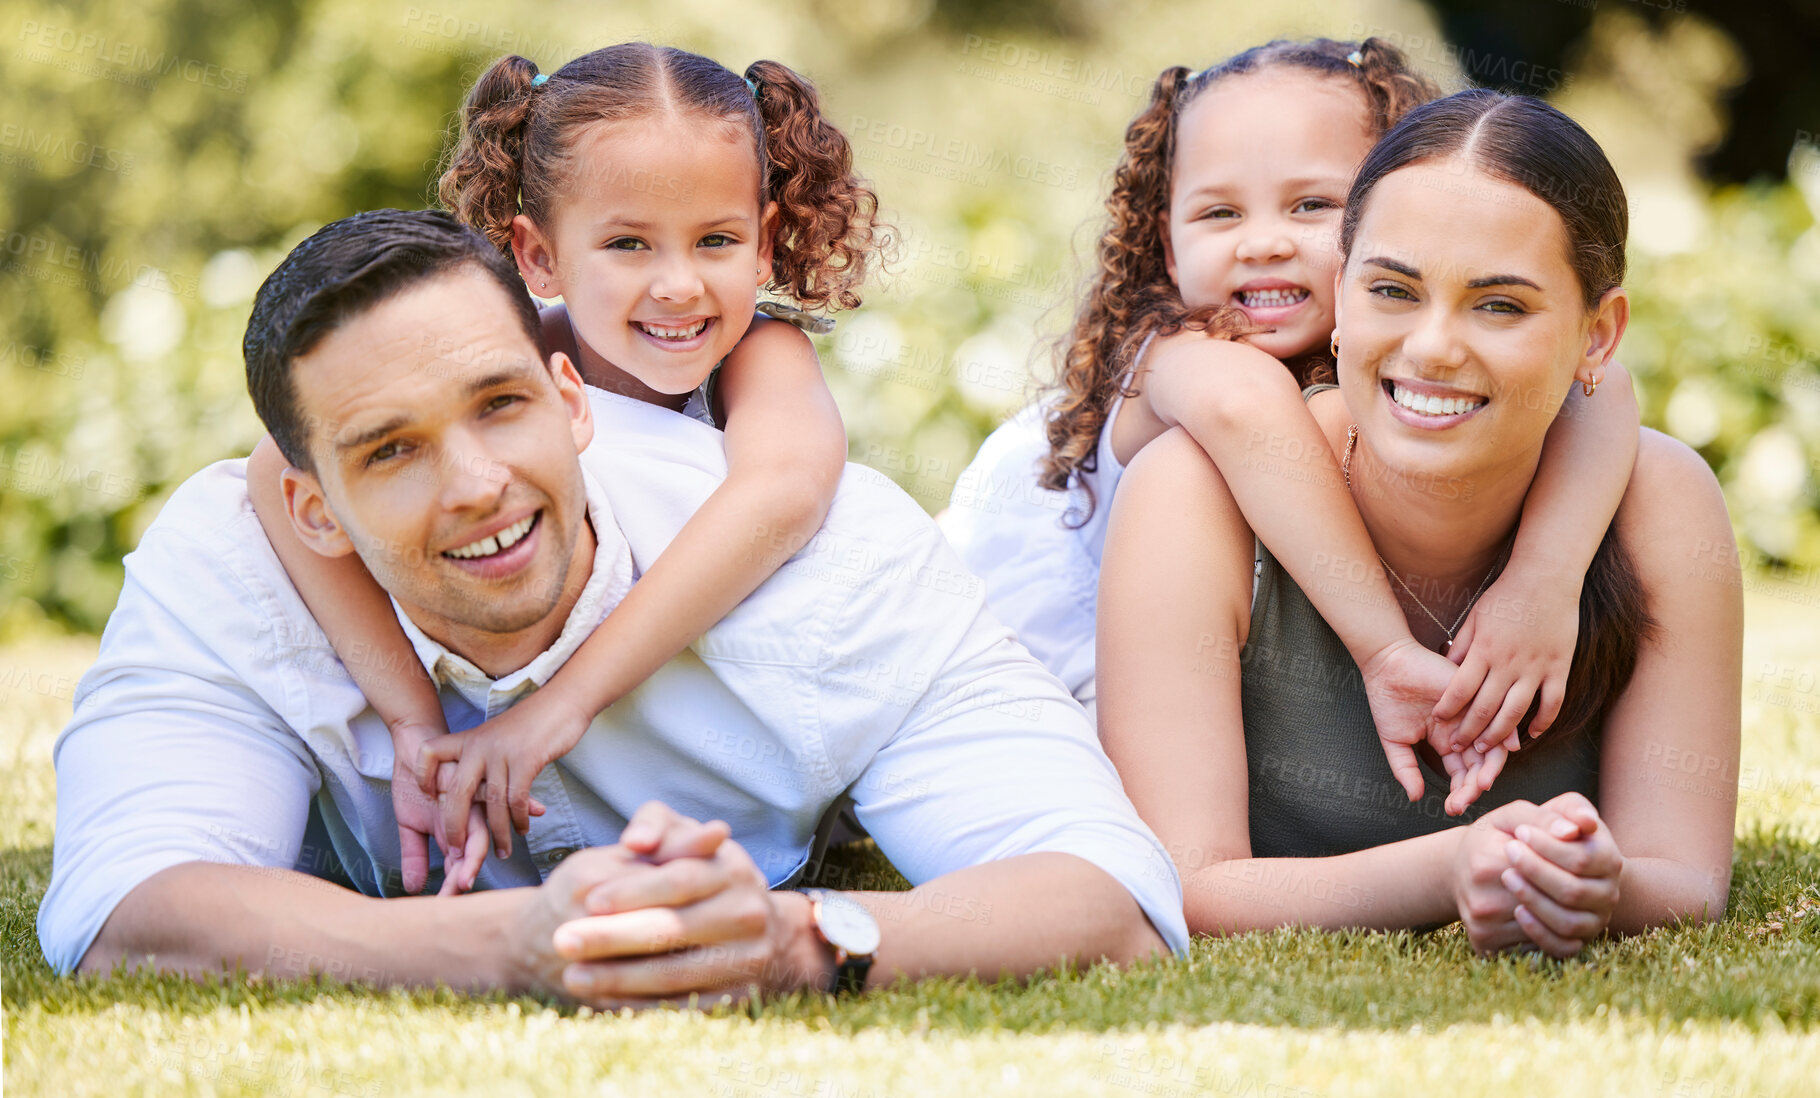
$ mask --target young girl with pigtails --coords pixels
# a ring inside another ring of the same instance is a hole
[[[1570,398],[1553,429],[1514,544],[1477,590],[1448,591],[1387,570],[1370,544],[1342,468],[1301,399],[1301,387],[1332,376],[1339,221],[1352,175],[1368,150],[1403,114],[1439,93],[1394,47],[1376,38],[1355,44],[1322,39],[1256,46],[1197,73],[1178,66],[1159,74],[1148,105],[1131,123],[1113,180],[1092,283],[1059,350],[1055,392],[996,430],[959,481],[942,526],[963,557],[986,581],[990,606],[1092,711],[1096,695],[1094,623],[1100,558],[1121,472],[1140,449],[1167,430],[1184,428],[1211,457],[1261,541],[1284,565],[1347,646],[1364,677],[1374,717],[1394,774],[1413,801],[1424,787],[1414,745],[1426,739],[1454,779],[1447,809],[1460,812],[1492,780],[1521,728],[1537,736],[1556,718],[1575,643],[1581,578],[1615,512],[1635,457],[1637,410],[1624,373],[1594,401],[1591,389]],[[1447,426],[1474,408],[1423,383],[1411,369],[1409,382],[1382,394],[1416,420]],[[1412,637],[1397,600],[1433,621],[1446,659]],[[1512,318],[1495,298],[1474,309],[1470,324],[1498,325]],[[1440,480],[1432,491],[1471,492],[1474,486]],[[1443,332],[1434,352],[1450,354]]]
[[[759,290],[772,290],[809,309],[856,307],[857,289],[889,238],[876,219],[876,196],[853,172],[849,141],[822,113],[814,86],[782,63],[757,61],[741,76],[706,58],[674,48],[625,43],[595,51],[544,75],[525,57],[504,57],[482,75],[464,103],[460,139],[438,189],[447,207],[513,257],[533,294],[563,303],[543,310],[544,354],[568,356],[587,383],[705,420],[725,430],[729,476],[609,616],[543,688],[475,729],[449,736],[436,692],[426,677],[394,673],[420,666],[386,596],[354,555],[330,560],[307,550],[289,529],[279,486],[284,461],[267,438],[248,469],[251,495],[265,531],[306,603],[394,738],[394,805],[399,819],[406,891],[420,891],[428,874],[427,835],[436,834],[444,852],[445,893],[468,888],[483,861],[489,832],[501,858],[543,808],[527,791],[539,771],[573,747],[596,714],[627,694],[732,610],[821,526],[848,455],[843,425],[804,330],[827,331],[832,322],[789,306],[757,302]],[[444,553],[455,566],[483,570],[533,531],[511,527]],[[387,444],[371,461],[409,460],[408,446]]]

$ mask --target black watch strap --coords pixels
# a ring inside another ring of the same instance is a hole
[[[866,979],[873,962],[872,955],[852,956],[837,950],[836,955],[836,966],[829,992],[837,996],[854,995],[864,990]]]

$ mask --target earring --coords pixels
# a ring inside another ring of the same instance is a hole
[[[1595,378],[1592,382],[1582,382],[1583,395],[1589,398],[1593,395],[1601,380]]]
[[[1338,332],[1336,327],[1333,331],[1330,341],[1330,350],[1336,362],[1340,353],[1337,340]]]

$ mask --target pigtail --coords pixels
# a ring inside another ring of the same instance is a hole
[[[497,61],[476,81],[461,110],[461,134],[448,166],[439,179],[438,192],[441,202],[463,222],[481,231],[501,252],[511,256],[512,220],[519,212],[525,138],[530,112],[538,92],[532,81],[539,71],[535,63],[516,54]]]
[[[1059,370],[1055,385],[1060,394],[1046,424],[1050,450],[1041,463],[1039,484],[1053,490],[1066,490],[1078,471],[1093,471],[1098,440],[1121,377],[1153,325],[1145,323],[1171,304],[1179,312],[1180,300],[1165,265],[1164,239],[1178,98],[1191,77],[1188,68],[1177,66],[1164,70],[1155,81],[1148,105],[1131,121],[1106,205],[1108,220],[1097,246],[1097,270],[1059,354]]]
[[[805,307],[854,308],[861,303],[857,291],[872,264],[890,247],[889,231],[877,221],[878,197],[852,169],[852,148],[843,133],[824,116],[815,87],[786,65],[764,60],[753,63],[744,74],[753,89],[761,121],[765,196],[778,205],[773,248],[773,276],[768,288],[786,294]]]
[[[1373,114],[1373,133],[1380,135],[1386,133],[1406,114],[1417,106],[1439,97],[1440,90],[1433,80],[1411,67],[1405,54],[1396,46],[1378,37],[1370,37],[1361,42],[1355,54],[1358,58],[1356,65]]]

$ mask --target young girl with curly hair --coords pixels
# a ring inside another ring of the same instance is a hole
[[[428,875],[426,836],[436,833],[444,852],[445,892],[467,888],[480,868],[489,832],[501,858],[543,807],[528,794],[534,776],[573,747],[596,714],[632,690],[740,603],[820,527],[848,456],[844,428],[804,329],[825,332],[832,322],[756,297],[765,288],[810,309],[856,307],[859,285],[888,241],[873,192],[853,173],[850,143],[822,112],[814,86],[782,63],[759,60],[739,75],[704,56],[633,42],[596,50],[546,75],[523,56],[499,59],[476,81],[462,109],[460,139],[438,189],[445,205],[512,257],[536,297],[563,301],[543,311],[543,352],[570,358],[588,384],[678,411],[724,429],[730,475],[612,613],[543,689],[478,727],[454,736],[386,597],[354,556],[329,561],[304,548],[289,529],[278,485],[284,462],[267,439],[256,454],[248,479],[265,530],[317,621],[394,736],[394,780],[406,891],[419,891]],[[512,527],[453,551],[466,567],[483,568],[532,532]],[[404,464],[415,458],[406,442],[386,445],[371,459]]]

